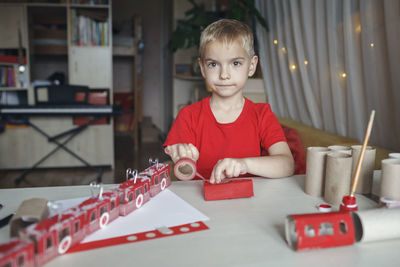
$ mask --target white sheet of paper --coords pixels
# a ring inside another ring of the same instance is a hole
[[[174,193],[167,189],[157,195],[139,209],[126,216],[121,216],[106,226],[103,230],[97,231],[84,239],[81,243],[96,241],[143,232],[154,230],[163,226],[170,227],[186,224],[199,221],[204,221],[209,220],[209,218],[179,197]],[[61,204],[62,209],[66,209],[77,205],[87,198],[74,198],[76,199],[71,199],[56,201],[57,204]]]

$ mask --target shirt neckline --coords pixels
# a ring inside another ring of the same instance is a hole
[[[210,116],[214,122],[216,124],[222,127],[229,127],[239,123],[246,117],[245,114],[247,113],[248,105],[248,100],[245,96],[244,98],[245,102],[241,112],[237,119],[235,121],[228,123],[221,123],[217,121],[211,109],[210,102],[210,96],[209,96],[205,99],[204,99],[206,107]]]

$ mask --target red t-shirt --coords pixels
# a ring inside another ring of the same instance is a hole
[[[174,122],[163,146],[167,146],[179,143],[191,143],[199,150],[199,158],[197,162],[197,171],[206,178],[209,178],[214,166],[218,160],[225,158],[235,158],[256,157],[261,156],[261,149],[268,151],[269,147],[274,144],[281,141],[286,141],[284,133],[277,119],[271,110],[270,105],[266,103],[254,103],[246,98],[244,106],[240,115],[234,122],[223,124],[217,122],[212,112],[210,105],[210,96],[200,101],[188,106],[182,108]]]

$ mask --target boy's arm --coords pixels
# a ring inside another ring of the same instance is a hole
[[[236,177],[242,174],[248,173],[262,177],[275,178],[285,177],[293,175],[294,171],[294,160],[290,150],[286,142],[277,142],[268,149],[269,156],[254,157],[237,159],[227,158],[221,160],[215,165],[210,178],[210,183],[218,183],[223,179],[229,177]]]

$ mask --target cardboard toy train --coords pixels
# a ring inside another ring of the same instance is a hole
[[[101,186],[98,194],[92,194],[92,196],[76,206],[68,209],[48,218],[29,225],[20,229],[17,233],[17,237],[13,237],[7,242],[0,245],[0,266],[7,266],[12,267],[16,266],[35,267],[40,266],[65,253],[72,247],[94,232],[100,230],[120,216],[125,216],[134,211],[140,208],[153,197],[165,189],[171,184],[170,173],[170,166],[167,164],[159,163],[156,160],[153,165],[139,173],[128,169],[127,174],[127,180],[110,190],[103,192]]]

